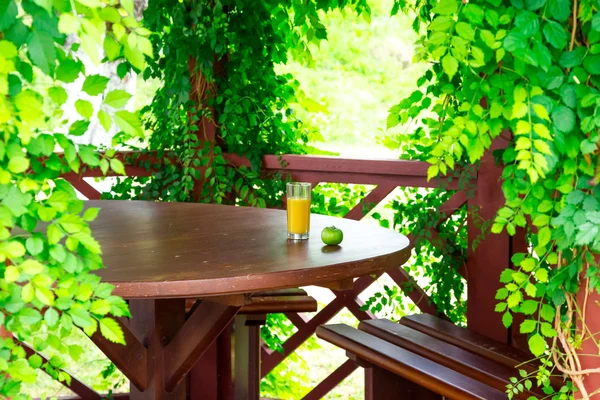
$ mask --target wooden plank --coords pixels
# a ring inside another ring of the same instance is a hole
[[[105,398],[81,381],[77,379],[77,377],[67,371],[63,370],[71,376],[71,381],[69,385],[65,382],[59,382],[77,395],[84,399],[95,400]],[[37,352],[30,346],[27,343],[18,341],[18,344],[23,347],[25,351],[28,358],[35,354],[36,354],[42,358],[44,363],[48,363],[48,359],[42,354]]]
[[[123,331],[126,343],[126,346],[113,343],[104,338],[98,331],[91,336],[91,339],[96,345],[138,389],[145,390],[148,384],[147,377],[147,349],[126,326],[119,322]]]
[[[374,367],[369,369],[370,374],[365,376],[365,398],[369,400],[392,400],[407,399],[430,400],[446,400],[444,397],[409,380],[396,375],[382,368]]]
[[[376,205],[385,199],[396,187],[392,185],[379,185],[369,193],[355,206],[344,216],[344,218],[356,220],[361,220],[365,215],[363,211],[364,206],[369,207],[372,203]]]
[[[235,319],[235,374],[234,387],[235,399],[254,400],[259,400],[260,394],[260,325],[248,321],[248,317],[244,315],[238,315]]]
[[[330,374],[301,399],[306,400],[317,400],[322,398],[345,379],[353,372],[357,369],[357,365],[352,360],[347,360],[340,366]]]
[[[404,317],[400,320],[400,324],[404,325],[416,330],[454,345],[468,351],[512,368],[522,364],[531,370],[538,367],[534,364],[528,364],[533,358],[531,354],[524,352],[505,343],[497,342],[491,347],[489,338],[485,336],[472,331],[461,328],[448,321],[443,320],[427,314],[417,314]]]
[[[434,315],[440,315],[435,305],[431,299],[427,294],[401,266],[397,268],[393,269],[386,272],[395,283],[399,285],[400,289],[410,298],[421,311],[421,312]],[[410,287],[406,284],[410,284]]]
[[[499,282],[500,273],[505,269],[510,267],[510,239],[508,233],[493,234],[488,230],[485,234],[485,239],[479,242],[478,246],[473,250],[473,243],[482,233],[480,229],[481,222],[474,219],[480,217],[484,221],[489,221],[495,218],[497,210],[504,205],[504,197],[501,186],[502,167],[496,166],[492,154],[488,153],[482,159],[477,181],[477,185],[474,198],[469,200],[468,235],[468,250],[467,267],[468,280],[467,291],[467,322],[470,330],[507,344],[509,340],[509,332],[502,323],[502,314],[494,311],[497,303],[495,296],[498,289],[504,285]],[[479,217],[474,217],[475,210],[478,210]]]
[[[372,335],[424,357],[446,367],[484,383],[501,391],[505,390],[511,378],[515,376],[515,369],[501,364],[480,355],[475,354],[446,342],[404,325],[398,324],[385,319],[360,322],[359,329]],[[538,397],[544,397],[543,392],[538,388],[518,393],[517,398],[527,399],[531,396]],[[488,344],[491,350],[499,343],[489,339]]]
[[[346,325],[339,324],[319,327],[317,331],[317,336],[338,346],[354,354],[358,357],[372,364],[439,394],[453,399],[506,400],[506,393],[492,388],[484,384],[409,351],[401,348],[381,339]]]
[[[170,342],[165,349],[164,368],[166,372],[165,389],[169,391],[173,390],[189,371],[204,352],[233,319],[239,310],[240,306],[229,306],[204,300],[196,309]]]
[[[345,305],[345,299],[341,297],[337,297],[311,319],[300,329],[283,344],[283,352],[262,353],[261,374],[261,379],[265,376],[288,356],[307,340],[316,330],[319,326],[325,323],[335,316]],[[373,276],[365,276],[358,279],[354,282],[354,287],[352,291],[353,295],[357,296],[375,281],[380,275]]]
[[[77,190],[86,197],[90,200],[99,200],[101,196],[101,192],[100,192],[82,178],[77,177],[75,178],[67,179],[75,188]]]

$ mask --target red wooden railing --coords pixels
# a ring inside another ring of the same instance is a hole
[[[293,180],[310,182],[314,185],[321,183],[338,183],[372,185],[376,186],[359,203],[343,217],[358,220],[363,218],[363,206],[368,205],[373,206],[379,204],[397,187],[419,187],[428,188],[440,186],[441,181],[427,181],[427,164],[415,161],[389,160],[368,160],[333,157],[320,157],[300,155],[288,155],[284,156],[265,156],[263,162],[264,172],[282,172]],[[358,296],[375,281],[376,277],[363,277],[356,280],[348,290],[331,290],[336,297],[320,311],[310,318],[300,314],[285,314],[298,329],[283,345],[283,352],[275,352],[263,346],[260,375],[264,377],[313,335],[318,326],[326,323],[346,307],[359,320],[373,318],[373,314],[361,310],[362,303]],[[411,277],[404,269],[399,267],[387,272],[388,276],[396,283],[423,313],[437,314],[436,308],[427,294]],[[318,399],[324,396],[357,368],[356,364],[347,360],[307,394],[303,399]],[[458,184],[455,180],[443,182],[443,188],[458,191],[439,209],[441,217],[438,225],[467,203],[467,195],[458,189]],[[79,192],[89,199],[99,199],[102,194],[82,178],[89,177],[102,177],[99,170],[89,170],[79,175],[69,174],[64,176]],[[126,152],[118,155],[126,166],[126,174],[130,176],[150,176],[151,172],[138,166],[129,163],[130,158]],[[236,155],[226,154],[225,158],[234,166],[249,165],[248,161]],[[151,165],[160,161],[144,155]],[[436,229],[430,229],[431,239],[436,237]],[[71,385],[71,389],[81,395],[77,389],[78,385]]]

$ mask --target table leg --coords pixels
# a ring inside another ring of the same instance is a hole
[[[206,301],[202,301],[186,320],[185,313],[185,301],[180,299],[159,299],[155,300],[130,300],[132,316],[129,324],[121,324],[128,346],[112,343],[105,339],[97,332],[91,337],[94,342],[131,381],[131,390],[130,399],[134,400],[149,399],[182,400],[186,398],[186,376],[192,367],[226,327],[231,324],[240,307]]]
[[[260,354],[261,350],[260,341],[260,326],[265,324],[266,319],[266,315],[263,314],[259,315],[238,315],[235,319],[235,369],[234,378],[235,400],[259,400],[260,394]]]
[[[148,387],[143,391],[130,384],[130,400],[153,399],[173,400],[186,398],[186,385],[184,380],[171,391],[167,393],[165,386],[164,349],[185,323],[185,299],[166,299],[164,300],[133,300],[129,302],[132,315],[129,326],[130,330],[147,349]]]

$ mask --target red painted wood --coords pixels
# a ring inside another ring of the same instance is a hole
[[[99,200],[102,194],[86,181],[82,178],[76,177],[78,178],[71,178],[67,179],[75,188],[77,190],[82,194],[89,200]]]
[[[502,167],[496,166],[492,155],[488,153],[482,159],[477,181],[477,185],[474,198],[469,200],[469,210],[468,233],[469,241],[467,267],[468,280],[467,321],[469,329],[503,343],[508,343],[509,333],[502,323],[502,314],[494,311],[497,301],[495,297],[497,291],[502,285],[499,281],[501,271],[510,267],[510,238],[505,232],[497,235],[486,232],[485,240],[481,241],[474,251],[472,243],[481,233],[473,219],[473,210],[477,210],[480,217],[484,221],[493,220],[498,209],[503,206],[505,201],[501,186]]]
[[[330,374],[306,395],[301,399],[306,400],[317,400],[322,398],[346,378],[357,369],[357,365],[351,360],[347,360],[339,367]]]
[[[600,301],[600,295],[594,290],[590,288],[586,302],[585,287],[588,283],[584,278],[581,278],[582,285],[577,297],[577,305],[579,309],[585,312],[585,323],[591,333],[596,334],[600,331],[600,311],[599,307]],[[580,360],[582,369],[595,369],[600,368],[600,364],[598,354],[600,350],[595,343],[598,339],[597,335],[594,341],[588,334],[583,342],[578,356]],[[590,396],[588,400],[600,400],[600,373],[597,372],[592,374],[588,374],[584,379],[584,386]],[[578,326],[580,333],[582,328],[581,319],[578,319]],[[577,393],[575,397],[578,399],[582,398],[581,393]]]
[[[325,323],[335,316],[345,306],[345,299],[342,297],[337,297],[332,301],[309,321],[306,324],[302,329],[300,329],[285,342],[283,346],[283,352],[273,352],[269,354],[263,353],[261,368],[261,378],[265,376],[310,337],[316,330],[319,326]],[[356,297],[376,280],[371,276],[365,276],[355,280],[352,292]]]
[[[71,380],[70,384],[65,383],[67,382],[62,382],[62,384],[77,395],[84,399],[95,400],[105,398],[96,392],[90,387],[76,378],[74,375],[67,371],[66,372],[71,376]],[[43,359],[44,363],[48,363],[48,359],[42,354],[36,352],[33,348],[26,343],[22,342],[17,343],[24,348],[25,351],[28,358],[35,354],[39,355]]]
[[[390,194],[396,187],[391,185],[379,185],[374,189],[343,217],[347,219],[360,220],[364,217],[363,208],[372,204],[378,204]]]
[[[437,309],[430,298],[425,292],[403,268],[399,267],[386,272],[409,298],[410,298],[421,311],[421,312],[433,315],[439,315]],[[410,286],[407,285],[408,282]]]

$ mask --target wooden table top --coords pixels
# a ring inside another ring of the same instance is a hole
[[[409,240],[399,233],[370,224],[338,218],[311,214],[311,240],[295,242],[286,239],[286,211],[279,210],[187,203],[161,203],[138,201],[86,201],[86,207],[101,207],[100,215],[91,225],[93,234],[102,246],[105,269],[94,271],[106,281],[116,285],[115,294],[127,298],[157,298],[202,297],[248,293],[265,290],[336,282],[384,271],[402,265],[410,256]],[[320,233],[324,227],[333,225],[342,228],[345,241],[338,247],[325,246],[320,239]]]

